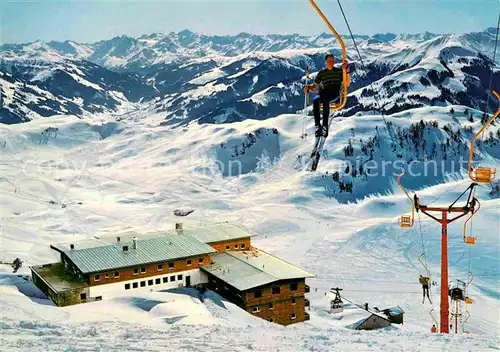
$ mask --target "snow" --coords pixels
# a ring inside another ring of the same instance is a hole
[[[122,58],[114,56],[108,56],[105,61],[104,64],[105,66],[110,67],[118,67],[126,65],[128,61],[127,60],[126,58]]]
[[[227,78],[232,79],[237,78],[244,75],[252,69],[254,67],[249,67],[244,69],[234,74],[227,77]]]
[[[254,94],[250,97],[239,101],[251,101],[260,105],[264,106],[268,105],[270,101],[277,100],[286,101],[287,98],[285,94],[281,95],[277,92],[269,93],[269,90],[273,88],[284,88],[284,86],[281,82],[275,86],[271,86],[259,92]],[[254,85],[257,81],[257,75],[254,78]]]
[[[146,44],[149,46],[153,46],[159,42],[159,40],[151,39],[138,39],[138,41]]]
[[[86,59],[92,56],[93,51],[91,46],[90,45],[80,44],[77,43],[72,41],[67,42],[76,50],[77,54],[76,53],[76,58],[83,59],[81,58]]]
[[[222,77],[224,77],[226,74],[223,70],[219,68],[215,68],[215,69],[209,71],[189,81],[188,83],[198,85],[203,85],[210,82]]]
[[[213,81],[198,87],[192,90],[182,93],[181,96],[192,99],[199,99],[213,94],[220,91],[225,91],[231,86],[222,83],[218,83],[218,84]]]
[[[369,189],[361,200],[341,203],[325,196],[326,180],[322,171],[343,160],[342,150],[354,127],[358,138],[366,139],[383,125],[382,116],[372,115],[336,118],[326,145],[328,152],[315,174],[296,170],[293,165],[298,155],[310,152],[312,140],[301,140],[302,116],[287,113],[265,121],[249,120],[231,124],[211,125],[190,124],[183,128],[154,125],[155,115],[142,123],[101,122],[69,116],[41,119],[18,125],[2,125],[0,139],[8,141],[1,158],[2,261],[12,261],[16,256],[25,261],[18,274],[29,275],[28,266],[59,260],[49,244],[129,231],[144,231],[173,228],[178,219],[173,210],[187,207],[197,210],[181,220],[185,227],[221,221],[235,222],[249,227],[259,235],[251,240],[253,245],[316,274],[315,278],[308,280],[311,320],[285,327],[256,318],[209,291],[202,302],[194,290],[152,292],[130,297],[59,308],[43,297],[32,284],[10,273],[10,267],[0,265],[0,294],[2,298],[2,345],[10,351],[86,349],[166,351],[193,349],[231,351],[314,351],[332,350],[353,351],[493,350],[498,344],[499,315],[498,269],[500,265],[498,231],[500,199],[489,199],[487,186],[479,186],[475,196],[481,200],[481,209],[474,219],[473,229],[480,242],[471,248],[471,270],[475,277],[468,291],[476,302],[468,307],[471,317],[467,323],[468,335],[431,335],[429,309],[439,310],[439,287],[432,287],[433,304],[422,304],[418,275],[424,271],[417,260],[424,243],[426,256],[433,279],[439,282],[440,225],[421,214],[416,227],[401,230],[397,225],[397,217],[409,211],[408,200],[395,184],[395,178],[379,176],[376,183],[392,185],[387,194],[377,195]],[[348,327],[368,314],[350,303],[345,305],[343,314],[329,315],[330,287],[343,287],[343,295],[353,302],[381,308],[399,305],[405,312],[405,324],[370,332],[353,330]],[[417,189],[423,203],[449,204],[470,184],[462,175],[450,174],[448,180],[422,185],[416,177],[405,176],[403,183],[409,189]],[[469,248],[464,245],[461,238],[463,222],[459,220],[449,225],[450,280],[467,278]],[[385,117],[399,126],[408,126],[411,122],[438,120],[440,124],[453,123],[448,106],[417,109]],[[242,174],[232,177],[221,175],[219,168],[232,162],[231,153],[220,145],[238,146],[259,128],[261,135],[254,146],[238,159],[242,162]],[[39,145],[39,133],[50,126],[59,127],[58,135],[46,144]],[[312,118],[307,121],[308,131],[312,131]],[[270,132],[275,127],[280,135]]]
[[[16,85],[1,78],[1,76],[0,75],[0,80],[2,88],[2,93],[4,96],[4,103],[6,106],[12,103],[14,96],[15,89]]]
[[[70,75],[74,80],[81,84],[95,89],[99,91],[104,91],[104,89],[97,84],[91,82],[82,77],[77,74],[71,73],[73,72],[66,71],[66,74]]]
[[[50,67],[52,68],[47,68],[36,72],[32,79],[34,81],[38,81],[42,82],[52,77],[54,73],[58,68],[56,67]]]

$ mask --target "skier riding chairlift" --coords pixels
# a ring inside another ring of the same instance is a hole
[[[420,284],[422,284],[423,294],[423,299],[422,304],[423,302],[424,304],[426,295],[430,303],[432,304],[432,302],[429,295],[429,287],[430,279],[429,277],[425,277],[422,275],[420,275],[419,280]]]
[[[319,85],[319,95],[313,99],[313,110],[316,129],[315,136],[320,137],[322,136],[326,138],[328,136],[328,132],[330,108],[330,102],[335,102],[340,98],[342,86],[347,87],[350,85],[349,66],[348,62],[344,61],[341,68],[334,67],[334,54],[327,54],[325,57],[325,65],[326,67],[319,71],[313,84],[304,86],[304,92],[306,93],[314,91]],[[343,82],[343,69],[347,70],[347,78],[348,82]],[[322,126],[320,119],[320,104],[322,105],[323,113]]]

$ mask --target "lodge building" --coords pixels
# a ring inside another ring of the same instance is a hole
[[[98,239],[69,244],[50,245],[52,249],[60,253],[60,262],[31,267],[33,281],[58,307],[125,296],[140,291],[158,291],[181,287],[204,287],[210,289],[254,315],[266,320],[283,325],[309,320],[309,316],[304,309],[310,305],[305,296],[309,289],[304,280],[315,276],[297,267],[250,245],[254,234],[240,226],[224,223],[184,230],[181,224],[176,224],[175,230],[148,234],[131,233],[110,239]]]

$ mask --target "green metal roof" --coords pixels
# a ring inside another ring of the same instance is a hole
[[[299,268],[289,263],[271,255],[261,250],[255,248],[249,251],[230,251],[223,253],[218,253],[212,256],[213,264],[201,268],[210,273],[239,290],[242,291],[281,280],[314,277],[314,275]]]
[[[200,241],[206,243],[214,243],[216,242],[233,240],[255,236],[256,235],[249,230],[237,225],[226,223],[218,223],[220,224],[211,225],[203,227],[191,228],[186,228],[180,231],[180,233],[191,235],[192,237],[196,238]]]
[[[86,241],[81,244],[75,243],[75,248],[71,250],[69,244],[61,245],[54,245],[50,247],[66,254],[71,261],[84,273],[91,273],[109,271],[116,269],[172,260],[216,252],[212,247],[187,234],[177,235],[162,235],[154,237],[148,236],[138,236],[137,249],[133,249],[133,242],[128,240],[113,244],[107,243],[103,244],[98,241]],[[128,245],[128,251],[123,250],[124,245]]]

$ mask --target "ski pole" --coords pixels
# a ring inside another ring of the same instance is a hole
[[[305,92],[304,108],[303,113],[302,133],[302,138],[305,139],[306,135],[306,109],[308,105],[309,101],[309,93],[307,92]],[[308,85],[309,73],[309,67],[307,64],[305,68],[306,78],[306,86]]]

